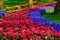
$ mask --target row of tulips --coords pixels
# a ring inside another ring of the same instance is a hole
[[[37,25],[30,26],[33,24],[29,25],[23,25],[19,27],[18,26],[16,27],[0,27],[0,40],[58,40],[60,39],[60,33],[56,32],[52,27],[48,28],[48,26],[43,25],[39,25],[35,23]],[[55,38],[56,39],[54,39],[54,38]]]

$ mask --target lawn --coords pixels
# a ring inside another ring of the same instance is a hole
[[[44,13],[43,15],[46,19],[56,22],[60,23],[60,14],[54,14],[54,15],[51,13]]]
[[[28,2],[28,0],[23,1],[25,0],[7,0],[3,3],[7,6],[13,6],[23,4]]]
[[[13,6],[22,4],[27,3],[28,3],[28,0],[5,0],[4,4],[7,6]],[[48,3],[55,1],[53,0],[39,0],[37,1],[39,2],[34,5],[38,5]]]

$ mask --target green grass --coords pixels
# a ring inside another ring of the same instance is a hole
[[[13,6],[22,4],[27,3],[28,3],[28,0],[7,0],[3,3],[7,6]]]
[[[37,5],[45,4],[50,3],[55,1],[53,0],[39,0],[38,3],[34,4]]]
[[[44,13],[43,15],[46,19],[51,20],[55,22],[56,22],[60,23],[60,14],[54,14],[54,15],[51,13]]]
[[[5,0],[5,2],[4,2],[6,6],[13,6],[22,4],[27,3],[28,3],[28,0]],[[34,5],[38,5],[48,3],[55,1],[53,0],[39,0],[37,1],[39,2]]]

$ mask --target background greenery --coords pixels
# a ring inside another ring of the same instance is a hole
[[[28,0],[5,0],[5,2],[4,2],[6,6],[13,6],[22,4],[27,3],[28,3]],[[53,2],[55,0],[38,0],[38,3],[35,4],[38,5],[46,3]]]
[[[56,22],[60,23],[60,14],[57,14],[53,15],[53,13],[47,12],[48,13],[44,13],[43,15],[46,19]]]
[[[28,0],[7,0],[4,2],[6,6],[13,6],[22,4],[27,3],[28,3]]]

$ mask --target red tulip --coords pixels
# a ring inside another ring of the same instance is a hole
[[[52,35],[50,34],[50,30],[48,29],[49,30],[45,30],[47,36],[48,36]]]
[[[0,23],[3,22],[3,19],[0,19]]]
[[[14,30],[16,30],[16,31],[20,29],[17,27],[15,27]]]
[[[23,38],[23,40],[29,40],[27,38]]]
[[[0,33],[2,33],[3,32],[3,28],[1,26],[0,28]]]
[[[26,33],[22,32],[24,33],[21,33],[20,38],[26,38]]]
[[[38,32],[38,34],[43,34],[43,30],[37,30]]]
[[[27,28],[25,25],[20,29],[24,30],[28,29]]]
[[[60,33],[56,32],[55,35],[56,37],[60,37]]]
[[[31,35],[27,37],[31,40],[35,40],[35,37]]]
[[[40,36],[38,36],[37,35],[36,40],[42,40]]]
[[[3,35],[7,36],[7,32],[2,32]]]
[[[13,28],[9,27],[11,28],[6,28],[7,31],[12,32],[14,31]]]
[[[2,36],[3,40],[7,40],[7,39],[4,35],[3,38]]]
[[[50,40],[54,40],[54,38],[50,38]]]
[[[29,36],[33,34],[33,32],[28,29],[27,31],[26,29],[27,35],[28,36]]]
[[[29,23],[29,19],[26,19],[26,21],[25,21],[28,25]]]
[[[11,32],[7,33],[9,37],[10,36],[13,40],[14,39],[18,36],[18,33],[9,33]]]
[[[35,35],[38,31],[33,28],[33,29],[30,30],[32,31]]]

